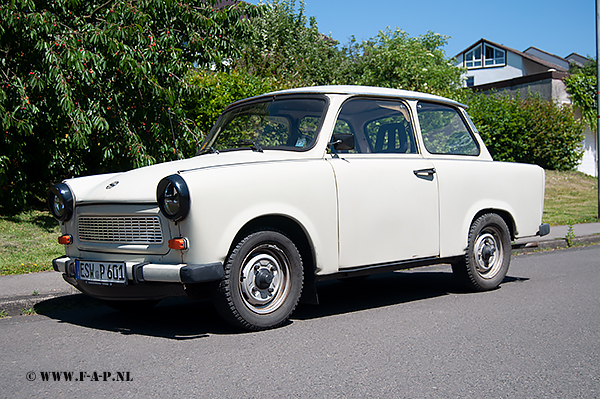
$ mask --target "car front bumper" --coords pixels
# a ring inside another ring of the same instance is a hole
[[[126,270],[128,281],[135,283],[149,282],[178,283],[189,284],[207,282],[220,280],[224,276],[223,266],[220,262],[208,264],[163,264],[126,262]],[[75,269],[75,258],[64,256],[53,260],[53,266],[54,270],[65,274],[69,277],[75,278],[76,274]]]
[[[82,292],[98,299],[107,300],[135,300],[158,299],[187,295],[186,286],[220,280],[224,276],[223,263],[215,263],[199,265],[189,264],[162,264],[126,262],[127,284],[101,284],[88,282],[76,279],[75,261],[78,259],[65,256],[53,260],[53,270],[63,273],[63,279]]]

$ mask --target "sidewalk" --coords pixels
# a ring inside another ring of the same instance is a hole
[[[529,237],[516,240],[513,244],[513,248],[517,253],[530,252],[534,250],[545,249],[551,249],[564,248],[568,247],[567,236],[571,239],[571,245],[579,245],[596,243],[600,242],[600,223],[587,223],[583,224],[577,224],[572,226],[572,236],[569,232],[569,226],[551,226],[551,230],[549,235],[542,237]]]
[[[0,311],[9,316],[19,315],[43,301],[62,296],[76,294],[80,292],[64,281],[61,274],[53,271],[21,275],[0,276]],[[530,237],[513,242],[513,253],[525,253],[543,249],[551,249],[564,248],[568,247],[566,238],[569,233],[569,226],[552,226],[550,234],[544,237]],[[587,223],[573,226],[572,245],[578,245],[596,243],[600,242],[600,223]]]

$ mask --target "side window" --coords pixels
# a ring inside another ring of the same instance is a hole
[[[419,120],[423,139],[425,147],[429,153],[434,154],[459,155],[470,155],[475,156],[479,155],[479,147],[475,139],[466,126],[458,111],[453,107],[437,104],[419,102],[417,107]]]
[[[387,153],[406,154],[417,153],[417,148],[411,123],[410,113],[407,107],[399,101],[359,98],[349,100],[343,105],[334,129],[334,133],[351,133],[355,135],[356,149],[349,152],[368,153]]]
[[[294,143],[291,144],[297,148],[305,148],[314,141],[316,132],[318,128],[320,122],[320,118],[310,116],[306,116],[300,120],[298,128],[298,133]]]
[[[417,153],[412,130],[404,115],[394,116],[378,119],[367,124],[365,129],[365,133],[373,153]]]

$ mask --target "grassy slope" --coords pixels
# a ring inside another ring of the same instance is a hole
[[[64,254],[63,249],[57,242],[57,238],[60,234],[58,223],[51,217],[47,211],[31,211],[12,217],[0,216],[0,275],[15,274],[20,274],[52,269],[51,260]],[[544,221],[553,225],[562,225],[572,223],[597,222],[597,179],[578,172],[564,172],[546,171],[546,187]]]
[[[546,171],[546,185],[544,211],[543,221],[553,225],[566,225],[570,223],[576,223],[597,222],[598,210],[598,179],[579,172],[566,172]]]
[[[0,216],[0,275],[13,274],[21,274],[52,269],[51,260],[65,253],[63,247],[57,243],[57,239],[60,234],[58,223],[47,211],[30,211],[11,217]]]

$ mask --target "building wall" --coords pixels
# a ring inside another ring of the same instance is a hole
[[[566,86],[561,79],[548,78],[541,80],[513,85],[506,87],[501,87],[496,89],[497,92],[501,92],[508,93],[512,95],[519,93],[521,98],[525,98],[529,95],[540,95],[541,98],[548,101],[552,101],[559,104],[570,104],[571,102],[569,95],[566,89]]]
[[[540,64],[527,59],[522,58],[523,64],[523,69],[524,75],[533,75],[533,74],[545,72],[551,69],[546,66]]]
[[[465,82],[467,77],[474,77],[474,85],[481,85],[494,82],[512,79],[518,77],[523,76],[523,67],[522,58],[510,52],[507,52],[507,63],[505,66],[497,67],[492,67],[472,69],[468,70],[463,76]],[[463,67],[463,60],[462,54],[456,58],[457,62],[456,66]]]
[[[584,153],[583,158],[580,165],[577,170],[592,176],[598,177],[598,165],[596,155],[597,157],[597,146],[596,133],[591,131],[589,125],[586,125],[585,137],[583,145]]]

